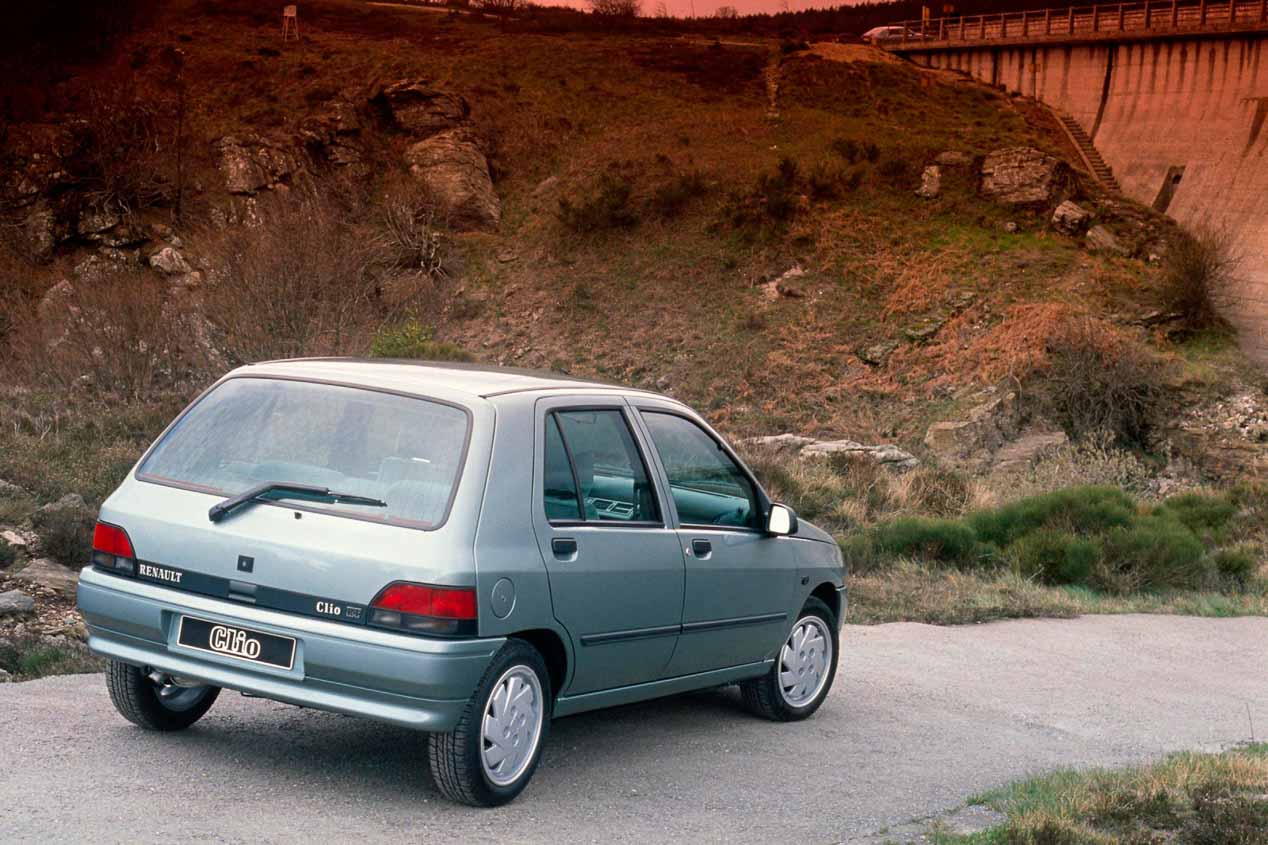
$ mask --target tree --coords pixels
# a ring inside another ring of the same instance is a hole
[[[509,15],[522,11],[526,4],[526,0],[477,0],[477,5],[481,10],[492,14],[503,15]]]
[[[726,5],[718,7],[715,13],[715,18],[730,20],[738,18],[738,11],[735,6]]]
[[[655,7],[654,16],[659,19],[668,19],[670,16],[667,6],[664,0],[660,0]]]
[[[641,12],[641,0],[588,0],[594,14],[607,17],[620,18],[634,18]]]

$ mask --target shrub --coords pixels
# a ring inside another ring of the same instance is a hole
[[[62,637],[54,638],[26,635],[8,639],[0,639],[0,668],[13,675],[19,680],[26,680],[58,674],[85,673],[100,670],[103,661],[93,655],[80,643]]]
[[[896,556],[911,557],[961,565],[970,565],[975,562],[975,554],[977,550],[977,538],[972,529],[960,521],[932,518],[904,517],[878,527],[875,536],[877,545],[881,551]]]
[[[830,144],[830,149],[850,164],[854,164],[863,154],[863,148],[857,141],[851,138],[836,138]]]
[[[1047,367],[1033,374],[1026,384],[1026,392],[1036,403],[1041,413],[1061,425],[1072,439],[1106,433],[1125,446],[1148,448],[1153,432],[1164,409],[1167,368],[1164,362],[1139,344],[1110,331],[1092,319],[1078,319],[1067,324],[1049,340]]]
[[[1177,520],[1208,544],[1217,544],[1226,538],[1228,525],[1238,511],[1238,506],[1223,496],[1212,495],[1192,492],[1171,497],[1156,509],[1155,513],[1161,516],[1169,516]]]
[[[591,193],[574,202],[565,198],[560,199],[557,215],[562,224],[577,232],[591,233],[633,226],[639,221],[631,201],[634,188],[629,180],[609,172],[603,174]]]
[[[64,565],[77,568],[86,564],[91,552],[92,538],[95,521],[93,514],[80,503],[79,507],[73,506],[41,509],[33,515],[32,521],[39,537],[39,548],[42,554]]]
[[[1114,593],[1129,593],[1144,590],[1177,589],[1196,589],[1209,586],[1214,574],[1204,556],[1205,550],[1200,540],[1186,527],[1174,519],[1156,516],[1141,517],[1131,525],[1112,529],[1105,534],[1103,540],[1104,553],[1093,581],[1096,586]]]
[[[1112,528],[1129,525],[1136,514],[1135,502],[1120,489],[1109,487],[1074,487],[1028,498],[991,510],[979,511],[970,515],[967,521],[982,541],[1005,547],[1026,534],[1043,528],[1062,530],[1086,536],[1101,533]]]
[[[1068,532],[1049,529],[1042,529],[1020,537],[1009,550],[1018,574],[1052,584],[1065,585],[1086,584],[1100,556],[1100,550],[1095,542]]]
[[[1178,314],[1185,328],[1191,331],[1223,326],[1221,311],[1229,305],[1241,259],[1232,252],[1232,241],[1228,234],[1209,229],[1200,229],[1193,234],[1180,234],[1168,244],[1161,283],[1160,294],[1164,310]]]
[[[800,167],[794,159],[782,157],[775,170],[759,174],[754,188],[747,193],[732,195],[729,202],[728,214],[731,224],[752,236],[778,229],[794,217],[799,206],[801,175]]]
[[[1261,565],[1261,558],[1249,545],[1215,550],[1209,556],[1209,564],[1224,582],[1240,588],[1248,587],[1256,578]]]
[[[707,191],[708,187],[701,173],[695,169],[686,173],[676,174],[667,182],[657,187],[651,199],[651,207],[654,213],[663,218],[669,218],[677,216],[691,200],[704,195]]]
[[[839,198],[849,187],[850,178],[839,165],[831,165],[826,162],[818,162],[807,177],[807,185],[811,198],[818,200],[827,200]]]
[[[1109,436],[1100,433],[1060,447],[1023,466],[994,473],[989,480],[989,488],[1003,500],[1013,500],[1074,486],[1107,485],[1118,487],[1136,495],[1149,491],[1154,472],[1134,453],[1116,446]]]
[[[457,345],[434,340],[431,329],[415,320],[408,320],[395,326],[381,328],[376,334],[371,345],[371,356],[380,358],[411,359],[442,361],[469,362],[475,360],[471,354]]]

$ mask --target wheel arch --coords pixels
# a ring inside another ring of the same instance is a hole
[[[556,631],[545,628],[522,630],[509,636],[523,641],[534,647],[543,657],[550,675],[551,691],[552,698],[558,698],[567,682],[570,665],[570,657],[564,639]]]
[[[814,588],[810,593],[810,597],[816,598],[823,602],[829,609],[832,613],[834,619],[839,625],[841,618],[840,595],[836,587],[833,583],[825,581]]]

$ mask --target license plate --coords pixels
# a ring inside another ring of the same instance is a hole
[[[183,646],[251,662],[289,669],[293,666],[296,642],[293,638],[274,635],[193,617],[181,616],[177,642]]]

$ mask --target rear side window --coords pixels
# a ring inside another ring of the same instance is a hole
[[[682,524],[727,526],[753,528],[758,514],[755,490],[749,478],[712,437],[695,423],[676,415],[647,411],[642,414],[669,481],[671,494]]]
[[[569,410],[549,413],[546,423],[546,446],[544,458],[544,495],[547,517],[553,520],[582,520],[595,522],[660,523],[660,517],[646,468],[623,414],[618,410]]]
[[[228,379],[204,397],[168,432],[139,467],[138,478],[230,496],[267,482],[297,483],[385,501],[386,507],[305,502],[306,507],[413,527],[434,528],[445,521],[465,457],[469,423],[467,411],[440,402],[349,387],[267,378]],[[283,492],[269,497],[288,498]]]

